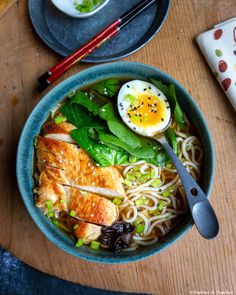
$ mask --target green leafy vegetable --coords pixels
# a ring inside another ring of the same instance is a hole
[[[122,123],[118,121],[112,120],[108,120],[107,123],[110,131],[115,135],[123,142],[130,146],[132,148],[139,148],[142,146],[141,141],[138,135],[137,135],[130,130]]]
[[[92,90],[94,90],[98,92],[100,94],[109,97],[114,97],[118,92],[120,88],[120,81],[117,79],[106,79],[108,80],[104,80],[98,83],[93,86],[92,85]]]
[[[128,152],[132,155],[138,158],[142,158],[145,159],[149,158],[154,157],[155,153],[155,151],[151,148],[147,146],[142,147],[141,149],[137,148],[132,148],[127,144],[115,136],[111,134],[106,133],[101,131],[100,133],[99,131],[99,139],[105,144],[111,144],[119,147]]]
[[[97,98],[96,102],[94,98],[89,96],[87,92],[79,91],[73,96],[72,97],[70,101],[70,104],[79,104],[85,107],[88,111],[94,113],[92,114],[98,115],[100,107],[105,103],[98,100]]]
[[[69,122],[78,128],[83,127],[91,127],[102,128],[106,128],[105,124],[100,120],[99,120],[83,106],[75,103],[70,103],[70,101],[68,101],[60,108],[60,112],[66,117]]]
[[[71,132],[70,134],[73,139],[79,144],[79,146],[83,148],[92,158],[95,161],[101,166],[106,166],[117,165],[121,164],[128,163],[128,155],[126,152],[122,151],[117,151],[110,148],[103,144],[97,142],[89,137],[88,130],[88,128],[79,128],[81,129],[76,129]]]
[[[168,85],[170,86],[165,85],[160,81],[158,81],[154,79],[150,79],[153,84],[160,90],[163,92],[168,99],[170,103],[172,111],[173,111],[175,120],[177,124],[180,128],[181,130],[185,130],[185,117],[184,113],[178,103],[175,91],[174,85],[172,84]]]
[[[75,0],[74,3],[74,7],[80,12],[84,12],[84,13],[92,11],[96,5],[100,4],[105,0],[83,0],[81,4],[79,4],[77,0]]]
[[[177,155],[178,153],[178,145],[174,131],[170,126],[165,132],[165,134],[173,150]]]

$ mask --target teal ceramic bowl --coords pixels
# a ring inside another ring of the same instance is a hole
[[[199,136],[204,148],[203,180],[201,186],[208,197],[212,187],[214,171],[214,154],[212,138],[205,120],[199,108],[190,95],[174,78],[154,67],[145,64],[126,62],[105,64],[93,67],[79,73],[64,81],[53,89],[39,102],[30,115],[25,125],[20,138],[17,154],[17,168],[16,166],[18,184],[22,198],[29,213],[36,224],[50,241],[63,250],[79,258],[93,262],[110,263],[125,263],[142,259],[161,252],[166,248],[170,246],[186,233],[192,227],[193,223],[190,215],[186,215],[181,223],[162,241],[147,247],[141,247],[133,252],[127,252],[115,254],[104,250],[94,251],[87,246],[83,246],[79,249],[75,248],[73,242],[65,235],[61,232],[42,214],[41,210],[34,206],[33,195],[32,191],[34,186],[33,177],[33,160],[34,154],[33,139],[39,132],[41,127],[48,116],[51,109],[53,108],[71,91],[103,79],[114,77],[146,80],[151,77],[161,80],[164,83],[173,83],[175,86],[179,102],[189,118],[196,127]]]

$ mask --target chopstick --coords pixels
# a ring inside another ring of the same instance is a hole
[[[76,51],[63,59],[57,64],[37,79],[40,84],[37,88],[38,91],[41,92],[43,91],[56,80],[65,72],[69,69],[74,65],[90,54],[99,47],[105,42],[110,39],[114,36],[125,26],[146,9],[156,2],[156,0],[143,0],[133,7],[127,12],[93,37],[92,39],[83,45]]]

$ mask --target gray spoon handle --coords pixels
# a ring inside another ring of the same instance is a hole
[[[162,138],[156,138],[163,146],[169,155],[173,163],[174,164],[179,175],[186,194],[187,201],[195,224],[199,232],[204,238],[208,239],[212,239],[217,235],[219,230],[219,226],[217,218],[213,209],[205,194],[197,183],[186,169],[182,163],[178,158],[168,143]]]

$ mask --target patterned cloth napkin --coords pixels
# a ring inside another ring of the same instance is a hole
[[[202,52],[215,76],[228,97],[234,108],[236,111],[236,17],[235,17],[214,26],[214,28],[208,31],[202,33],[197,36],[196,40]]]

